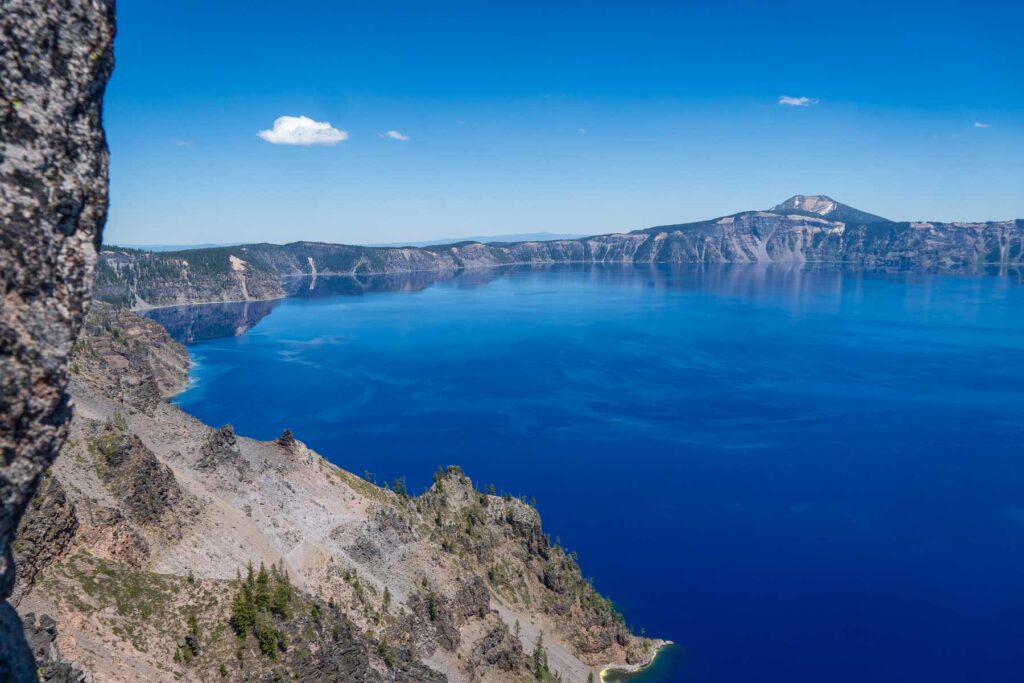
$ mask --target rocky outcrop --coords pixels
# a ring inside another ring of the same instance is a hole
[[[74,505],[69,501],[57,476],[45,476],[20,524],[16,539],[13,545],[16,565],[18,569],[18,580],[11,602],[17,606],[19,596],[34,585],[37,576],[61,557],[69,546],[78,528],[78,521]]]
[[[411,613],[410,622],[414,645],[419,653],[426,656],[433,652],[439,647],[452,652],[456,651],[461,641],[461,636],[455,621],[451,604],[447,598],[427,586],[409,598],[407,605]]]
[[[374,647],[338,609],[327,608],[318,619],[303,619],[288,625],[291,643],[283,668],[299,681],[347,681],[371,683],[390,681],[397,683],[444,683],[445,677],[416,661],[408,650],[393,650],[379,643]],[[373,656],[381,658],[386,676],[374,668]],[[307,655],[312,650],[315,656]]]
[[[118,414],[98,428],[96,434],[87,441],[99,477],[113,497],[122,504],[125,515],[135,524],[158,530],[171,539],[180,539],[183,525],[180,518],[191,511],[171,469],[159,461],[137,436],[129,432],[124,417]]]
[[[40,475],[52,461],[64,439],[69,418],[67,361],[89,300],[93,271],[107,209],[108,156],[101,122],[102,96],[113,66],[114,9],[112,0],[59,0],[43,3],[30,0],[1,0],[0,5],[0,270],[4,279],[0,311],[0,599],[9,596],[14,580],[11,541]],[[0,614],[0,678],[33,679],[36,673],[16,624],[4,622],[12,613],[4,608]]]
[[[299,443],[295,438],[291,430],[286,428],[276,440],[278,446],[287,453],[295,455],[299,447]]]
[[[199,470],[212,471],[226,465],[234,468],[238,472],[239,476],[244,478],[251,466],[241,457],[233,427],[229,425],[224,425],[218,429],[213,430],[209,433],[202,446],[199,459],[196,466]]]
[[[120,508],[106,505],[84,505],[80,513],[80,528],[76,539],[82,547],[88,548],[91,553],[100,558],[112,560],[131,568],[142,568],[150,558],[151,552],[150,545],[145,537],[128,519]]]
[[[474,645],[472,655],[471,663],[474,669],[490,667],[499,671],[511,674],[522,672],[524,664],[524,653],[521,641],[513,636],[505,622],[498,621],[489,632]]]
[[[36,662],[38,678],[42,683],[86,683],[87,677],[77,667],[63,658],[57,643],[57,622],[50,616],[45,614],[38,616],[31,613],[24,615],[25,635]]]

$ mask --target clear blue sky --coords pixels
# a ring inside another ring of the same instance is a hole
[[[897,219],[1001,219],[1024,216],[1024,10],[1018,2],[692,2],[273,2],[121,0],[118,10],[117,64],[105,104],[111,152],[112,207],[105,240],[112,243],[173,243],[315,240],[377,242],[529,231],[600,233],[698,219],[772,205],[795,193],[824,193],[859,208]],[[348,134],[334,145],[276,145],[258,136],[280,117],[302,115]],[[782,97],[807,98],[806,106],[779,104]],[[386,137],[393,130],[408,140]]]

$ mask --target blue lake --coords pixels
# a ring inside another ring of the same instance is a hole
[[[232,423],[240,434],[270,440],[286,428],[339,466],[386,481],[405,475],[413,491],[425,488],[438,464],[460,464],[478,485],[536,498],[547,531],[579,554],[581,565],[638,630],[679,643],[636,681],[753,682],[894,681],[1024,681],[1024,286],[1018,277],[871,274],[786,267],[630,268],[491,271],[433,281],[427,276],[398,280],[321,279],[282,302],[155,312],[191,345],[194,384],[175,400],[183,409],[213,425]]]

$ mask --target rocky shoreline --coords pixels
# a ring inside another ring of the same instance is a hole
[[[71,393],[76,405],[68,441],[20,526],[14,552],[23,571],[14,595],[19,613],[45,622],[53,656],[41,665],[84,671],[97,680],[248,680],[311,674],[355,680],[582,681],[608,667],[637,666],[651,659],[663,642],[632,635],[608,601],[585,580],[574,558],[544,533],[536,509],[520,499],[478,491],[457,466],[437,471],[430,489],[413,496],[400,484],[380,486],[329,464],[286,430],[277,441],[259,442],[236,435],[230,427],[209,428],[165,401],[187,384],[188,354],[157,324],[126,310],[95,303],[73,353]],[[259,637],[238,638],[232,632],[233,599],[244,587],[248,563],[287,575],[292,589],[285,609],[265,618],[286,645],[272,658],[260,652]],[[314,653],[312,659],[295,657],[304,649]]]
[[[606,683],[608,676],[615,674],[637,674],[647,669],[652,666],[660,653],[665,649],[674,645],[673,641],[665,640],[656,640],[649,659],[636,664],[610,664],[609,666],[602,668],[599,674],[599,679],[602,683]]]

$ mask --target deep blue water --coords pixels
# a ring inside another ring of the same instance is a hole
[[[537,498],[547,531],[578,551],[584,571],[618,604],[632,625],[680,644],[639,680],[711,682],[1024,681],[1024,288],[1018,279],[992,276],[881,275],[771,267],[575,269],[479,274],[400,291],[283,300],[243,335],[193,343],[194,385],[176,399],[185,410],[212,424],[232,423],[240,433],[269,440],[285,427],[346,470],[372,472],[382,481],[405,475],[412,489],[424,489],[437,465],[457,463],[480,485]],[[362,291],[349,283],[336,291]]]

